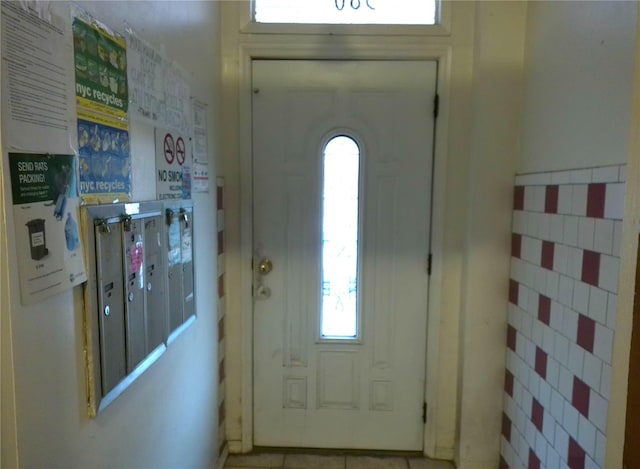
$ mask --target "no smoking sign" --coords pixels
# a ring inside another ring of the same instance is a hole
[[[190,181],[186,180],[190,177],[190,151],[188,145],[188,139],[179,132],[156,128],[156,191],[158,199],[176,199],[189,198],[190,196],[185,189],[190,187]]]

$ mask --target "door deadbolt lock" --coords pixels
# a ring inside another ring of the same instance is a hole
[[[273,270],[273,264],[271,260],[267,258],[263,258],[258,265],[258,270],[260,274],[265,275],[269,273]]]

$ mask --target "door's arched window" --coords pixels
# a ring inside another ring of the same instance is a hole
[[[326,144],[323,154],[322,207],[322,284],[321,307],[321,338],[358,338],[358,289],[359,191],[360,150],[356,142],[350,137],[341,135],[333,138]]]

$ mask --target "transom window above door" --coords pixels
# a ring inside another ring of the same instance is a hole
[[[257,23],[308,24],[360,24],[389,25],[433,25],[437,23],[438,0],[254,0],[254,18]]]

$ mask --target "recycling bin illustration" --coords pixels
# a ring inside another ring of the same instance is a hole
[[[36,219],[33,219],[25,224],[28,228],[30,245],[31,257],[34,260],[39,260],[47,256],[49,251],[46,247],[45,220],[40,218]]]

